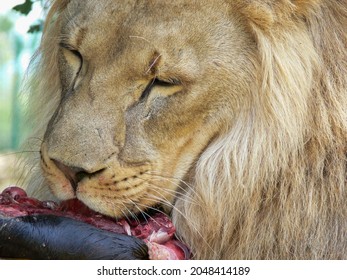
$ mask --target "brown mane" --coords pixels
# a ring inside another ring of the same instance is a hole
[[[181,238],[192,248],[196,259],[347,259],[347,111],[347,1],[318,0],[272,1],[238,1],[223,1],[230,6],[230,15],[240,18],[257,44],[257,55],[250,58],[255,66],[254,83],[248,85],[250,94],[248,107],[243,110],[226,132],[221,133],[201,154],[193,171],[192,187],[187,190],[188,200],[177,200],[173,213],[173,219]],[[45,28],[34,79],[38,89],[30,99],[33,110],[32,118],[37,124],[36,136],[42,137],[50,117],[58,106],[60,86],[56,71],[58,62],[54,60],[56,30],[50,26],[56,14],[63,10],[69,1],[55,1]],[[42,196],[45,184],[39,169],[27,185],[42,186],[31,191]]]

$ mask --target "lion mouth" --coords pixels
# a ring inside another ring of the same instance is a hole
[[[107,164],[100,164],[93,168],[88,169],[80,167],[76,167],[66,159],[60,160],[53,156],[50,157],[47,151],[46,145],[43,144],[41,152],[41,165],[49,187],[52,193],[57,199],[62,201],[77,198],[90,208],[96,211],[112,217],[122,217],[136,213],[140,213],[151,208],[156,208],[156,204],[164,205],[169,211],[177,193],[176,187],[176,183],[166,179],[159,171],[155,172],[153,166],[148,163],[137,166],[120,164],[116,159]],[[82,163],[78,166],[88,166]]]

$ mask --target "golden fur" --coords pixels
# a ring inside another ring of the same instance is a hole
[[[193,1],[189,0],[165,1],[64,0],[54,1],[48,17],[34,72],[35,91],[30,99],[34,114],[31,118],[38,125],[35,135],[41,139],[41,167],[29,183],[29,190],[40,197],[53,193],[59,199],[77,197],[94,209],[112,216],[128,216],[159,203],[171,212],[179,237],[189,244],[196,259],[347,259],[347,192],[346,188],[347,120],[347,36],[347,1],[293,0],[272,1],[240,0]]]

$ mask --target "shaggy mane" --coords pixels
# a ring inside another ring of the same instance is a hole
[[[257,43],[258,55],[254,60],[257,70],[254,74],[254,83],[249,85],[252,98],[251,102],[230,125],[228,130],[222,132],[201,155],[195,167],[192,189],[188,190],[189,201],[178,199],[173,214],[174,222],[183,239],[193,248],[200,248],[194,252],[195,258],[246,259],[347,259],[347,192],[346,188],[347,120],[347,96],[346,92],[347,78],[347,1],[311,1],[307,0],[285,1],[239,1],[233,1],[233,13],[237,12]],[[52,115],[59,103],[60,87],[56,57],[59,25],[57,14],[66,7],[67,1],[55,1],[48,16],[41,46],[32,69],[34,74],[33,95],[29,98],[33,114],[29,117],[36,125],[35,137],[41,138]],[[29,192],[37,196],[43,196],[44,183],[38,167],[28,184]],[[30,165],[38,166],[38,161],[31,160]]]
[[[197,162],[194,189],[189,194],[197,204],[179,202],[180,213],[175,214],[175,224],[192,248],[199,248],[196,258],[272,259],[347,259],[346,155],[347,151],[347,54],[346,47],[347,1],[325,1],[318,5],[317,1],[297,1],[299,6],[281,7],[264,7],[244,4],[245,1],[238,1],[246,15],[250,29],[257,41],[259,53],[258,70],[254,78],[256,82],[252,87],[252,103],[229,129],[208,147]],[[306,2],[306,8],[300,6],[300,2]],[[285,15],[286,22],[277,14]],[[301,14],[292,14],[299,10]]]

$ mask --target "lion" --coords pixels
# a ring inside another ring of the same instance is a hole
[[[39,198],[53,197],[58,200],[77,198],[94,210],[112,217],[132,216],[152,208],[161,209],[172,216],[179,238],[188,244],[195,259],[347,259],[347,157],[347,34],[347,1],[289,0],[218,0],[210,1],[184,0],[166,1],[62,0],[52,1],[35,64],[32,69],[34,77],[33,93],[29,100],[32,113],[30,119],[36,125],[34,134],[40,153],[39,160],[29,160],[35,171],[27,184],[29,192]]]

